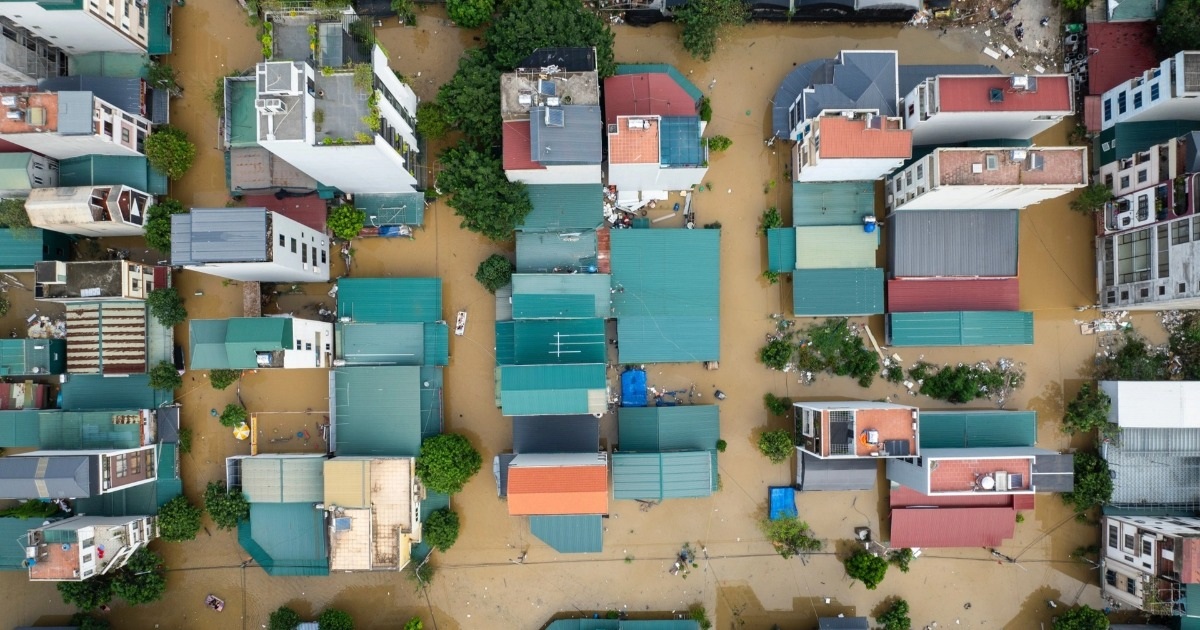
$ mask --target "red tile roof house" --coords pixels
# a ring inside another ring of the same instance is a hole
[[[542,73],[540,68],[518,70],[502,75],[500,82],[504,169],[508,179],[529,184],[577,184],[602,183],[603,122],[601,117],[599,79],[595,70],[575,72]]]
[[[915,161],[889,177],[886,183],[886,205],[889,211],[914,210],[956,210],[967,208],[978,210],[1019,209],[1064,195],[1089,183],[1087,149],[1083,147],[1039,147],[1024,149],[1005,147],[981,148],[974,147],[956,148],[942,147]]]
[[[606,79],[603,86],[608,146],[608,183],[623,192],[687,190],[701,183],[707,170],[708,156],[707,146],[702,136],[705,125],[698,116],[698,102],[679,81],[666,72],[647,72],[615,75]]]
[[[844,116],[827,115],[816,118],[798,139],[793,149],[793,170],[795,182],[857,181],[882,178],[899,167],[912,156],[913,135],[911,131],[902,129],[902,120],[870,114],[856,114],[852,119]]]
[[[1073,81],[1069,75],[1005,75],[949,76],[943,75],[930,78],[917,85],[901,102],[906,129],[912,129],[914,145],[939,145],[983,139],[1029,139],[1057,124],[1065,117],[1073,115],[1075,107]]]
[[[992,311],[1019,311],[1019,281],[1017,277],[1006,277],[980,278],[894,278],[887,281],[887,312]]]
[[[1159,61],[1156,56],[1155,35],[1155,23],[1150,21],[1140,22],[1103,22],[1089,23],[1087,27],[1088,67],[1088,86],[1084,104],[1084,119],[1088,131],[1095,133],[1101,130],[1101,112],[1102,102],[1099,97],[1105,92],[1141,74],[1147,69],[1155,67]]]
[[[1034,509],[1034,495],[980,494],[949,496],[930,496],[902,486],[891,490],[890,545],[895,548],[912,547],[934,548],[955,547],[997,547],[1015,534],[1016,511]]]
[[[608,513],[608,462],[606,453],[569,453],[565,454],[518,454],[509,464],[507,483],[507,502],[510,515],[575,515]]]

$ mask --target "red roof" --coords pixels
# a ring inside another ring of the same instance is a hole
[[[281,200],[272,195],[248,195],[243,197],[243,204],[248,207],[262,207],[280,214],[322,233],[326,231],[327,202],[314,193],[300,197],[285,196]]]
[[[1015,510],[1010,507],[976,507],[952,508],[914,508],[892,509],[891,514],[891,546],[895,548],[906,547],[927,547],[934,548],[957,547],[996,547],[1015,534]]]
[[[1155,40],[1156,27],[1154,22],[1100,22],[1087,24],[1087,46],[1089,51],[1098,51],[1088,57],[1089,94],[1099,95],[1159,65]]]
[[[530,129],[530,124],[528,120],[503,123],[503,162],[505,170],[517,170],[544,169],[545,167],[532,160],[532,153]]]
[[[1012,495],[1013,503],[1013,508],[1016,510],[1031,510],[1035,509],[1035,494],[1020,494],[1018,495]]]
[[[824,116],[819,119],[819,127],[821,139],[820,159],[855,158],[909,158],[912,154],[912,131],[887,128],[868,128],[866,120],[853,120],[838,116]]]
[[[930,496],[904,486],[899,486],[891,490],[889,500],[890,508],[931,507],[1013,507],[1013,497],[1018,496],[998,493],[980,493],[961,495],[942,495]]]
[[[1016,277],[1001,278],[910,278],[890,279],[887,284],[887,312],[975,311],[1019,311],[1019,283]]]
[[[542,515],[605,514],[608,510],[608,496],[607,467],[602,465],[585,466],[535,466],[513,467],[509,469],[507,492],[507,501],[510,515]]]
[[[697,116],[697,103],[678,83],[665,73],[645,73],[613,76],[605,79],[603,87],[605,111],[607,124],[615,124],[619,116]]]
[[[1011,89],[1011,77],[1004,75],[988,75],[984,76],[938,76],[939,112],[1054,112],[1073,113],[1070,77],[1064,75],[1036,76],[1036,91]],[[994,103],[990,97],[993,89],[1003,90],[1003,100]]]
[[[1089,133],[1097,133],[1102,130],[1101,111],[1101,96],[1097,95],[1088,95],[1084,97],[1084,126]]]

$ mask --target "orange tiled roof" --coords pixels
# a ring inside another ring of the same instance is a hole
[[[911,131],[891,128],[879,129],[868,129],[865,120],[853,120],[838,116],[824,116],[819,119],[821,142],[820,155],[821,159],[842,158],[909,158],[912,154],[912,140]]]
[[[608,135],[609,147],[609,162],[613,164],[660,164],[660,145],[659,120],[655,118],[646,118],[634,119],[643,121],[644,128],[631,128],[629,124],[630,118],[622,117],[617,120],[618,133]]]
[[[509,470],[507,493],[509,515],[556,515],[579,514],[605,514],[608,510],[608,487],[606,466],[543,466],[539,467],[514,467]]]

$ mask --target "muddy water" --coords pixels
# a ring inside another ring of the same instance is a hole
[[[307,614],[330,605],[346,608],[364,628],[394,627],[411,613],[434,616],[439,628],[535,628],[560,610],[679,610],[698,600],[716,612],[719,628],[741,620],[754,629],[777,623],[798,627],[818,615],[841,612],[871,615],[886,596],[908,598],[917,628],[931,623],[1028,629],[1050,619],[1045,599],[1098,604],[1095,573],[1067,558],[1072,549],[1095,541],[1095,530],[1075,523],[1056,497],[1043,497],[1002,550],[1020,565],[996,565],[984,550],[931,550],[907,574],[891,573],[877,592],[850,583],[833,555],[817,555],[807,564],[777,558],[755,528],[765,511],[766,487],[790,483],[791,465],[771,465],[754,450],[755,432],[784,425],[766,416],[760,401],[766,391],[800,398],[859,397],[931,404],[881,382],[865,392],[848,380],[824,378],[809,387],[757,365],[755,351],[772,325],[767,315],[790,309],[790,286],[763,283],[764,243],[755,233],[757,215],[771,204],[790,214],[790,191],[783,174],[785,152],[763,146],[769,124],[769,101],[779,81],[796,64],[845,49],[899,49],[903,63],[989,63],[970,36],[882,26],[752,26],[728,35],[711,63],[696,63],[679,52],[673,25],[645,29],[617,28],[617,60],[672,63],[714,99],[713,132],[731,137],[735,145],[712,161],[709,190],[695,200],[699,222],[722,224],[722,362],[716,373],[685,365],[651,368],[651,384],[677,390],[695,384],[705,403],[715,388],[723,389],[722,432],[730,447],[721,457],[722,490],[709,499],[671,501],[642,513],[632,501],[613,502],[602,553],[580,557],[558,555],[530,535],[526,521],[509,518],[486,469],[454,501],[464,527],[456,548],[436,558],[439,572],[425,599],[394,574],[337,575],[326,578],[269,578],[247,560],[232,534],[208,526],[195,543],[159,546],[171,567],[168,598],[153,606],[114,609],[113,620],[122,628],[257,627],[281,603]],[[1095,338],[1079,335],[1075,307],[1095,301],[1089,226],[1060,200],[1023,212],[1021,230],[1022,307],[1035,311],[1036,345],[1028,348],[940,350],[923,353],[929,360],[958,362],[1009,357],[1025,363],[1029,379],[1008,407],[1038,409],[1041,418],[1040,445],[1053,449],[1073,445],[1054,426],[1095,350]],[[449,209],[438,203],[414,240],[368,240],[356,244],[352,276],[440,276],[444,281],[445,316],[466,308],[471,314],[466,336],[452,338],[445,393],[447,429],[467,434],[488,460],[511,445],[510,427],[493,405],[494,311],[491,298],[472,278],[477,262],[503,248],[462,230]],[[187,97],[176,103],[172,118],[203,147],[193,172],[174,189],[186,203],[223,205],[227,198],[213,112],[205,97],[216,77],[252,65],[259,47],[232,0],[191,2],[177,13],[176,65],[182,72]],[[313,449],[320,445],[268,441],[318,421],[328,407],[323,371],[248,374],[239,395],[252,411],[262,413],[264,450]],[[432,10],[421,14],[416,30],[399,28],[390,19],[380,34],[396,69],[411,78],[421,97],[432,97],[474,35],[451,28]],[[180,393],[186,424],[196,432],[193,452],[182,460],[186,493],[195,500],[207,481],[222,478],[224,457],[249,451],[209,414],[239,397],[234,389],[216,393],[199,373],[188,373]],[[801,513],[832,551],[843,551],[855,525],[885,526],[886,507],[879,491],[799,497]],[[193,318],[240,315],[240,285],[200,274],[180,274],[177,282]],[[29,624],[44,614],[65,612],[52,588],[11,573],[0,575],[0,586],[13,595],[0,619]],[[706,546],[709,558],[685,580],[665,572],[684,541]],[[325,284],[267,306],[266,311],[298,311],[322,300]],[[201,607],[204,594],[225,596],[229,608],[218,618]],[[527,563],[515,566],[509,560],[527,548]],[[1063,126],[1041,142],[1062,141]],[[906,349],[903,359],[913,361],[922,353]],[[874,319],[875,334],[882,339],[881,321]]]

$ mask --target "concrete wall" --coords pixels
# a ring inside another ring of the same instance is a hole
[[[328,367],[332,353],[333,333],[333,324],[320,321],[297,318],[292,318],[293,340],[292,348],[284,352],[284,368],[323,368]]]
[[[609,164],[608,169],[608,183],[616,185],[620,191],[672,191],[687,190],[703,182],[707,168],[662,168],[656,164]]]
[[[90,14],[89,2],[84,2],[84,9],[62,10],[46,10],[33,1],[0,2],[0,14],[27,28],[47,40],[69,43],[71,54],[102,52],[146,53],[146,29],[138,27],[138,8],[130,4],[133,18],[129,20],[130,34],[125,34],[119,26],[126,4],[123,0],[99,0],[98,15]],[[114,15],[111,23],[107,19],[107,6],[112,6]],[[137,40],[137,33],[141,33],[141,40]]]
[[[364,193],[388,193],[413,192],[416,179],[405,170],[403,158],[381,138],[377,136],[373,145],[311,145],[299,140],[291,141],[261,141],[262,146],[320,182],[351,194]]]
[[[52,158],[61,159],[91,155],[109,155],[138,156],[143,155],[136,150],[121,145],[99,135],[77,136],[65,136],[54,133],[32,133],[16,133],[0,134],[0,138]]]
[[[1200,259],[1200,239],[1191,238],[1200,225],[1192,225],[1193,220],[1200,222],[1200,217],[1184,217],[1175,220],[1098,238],[1096,250],[1097,262],[1097,280],[1100,306],[1105,309],[1151,310],[1166,308],[1185,309],[1200,308],[1200,269],[1195,262]],[[1138,269],[1148,268],[1148,279],[1122,282],[1120,271],[1122,252],[1136,248],[1146,248],[1147,256],[1137,263]],[[1160,277],[1159,264],[1163,254],[1158,245],[1160,228],[1165,230],[1166,243],[1173,243],[1177,234],[1181,235],[1186,225],[1188,241],[1170,245],[1165,249],[1167,274]],[[1130,240],[1139,241],[1141,245],[1125,242]],[[1111,248],[1111,260],[1106,252],[1106,248]]]
[[[326,235],[277,213],[271,213],[271,229],[272,233],[271,252],[271,259],[274,264],[294,271],[299,281],[328,281],[330,272],[330,244]],[[264,281],[268,278],[257,278]],[[326,256],[321,257],[322,251]],[[281,245],[281,236],[284,241]]]
[[[918,458],[887,458],[885,471],[887,479],[924,494],[929,494],[929,480],[928,471],[921,466],[917,465]]]
[[[804,166],[796,175],[795,181],[802,182],[825,182],[875,180],[883,177],[903,165],[905,159],[887,158],[871,159],[867,158],[857,159],[818,159],[818,163],[810,166]]]
[[[1059,186],[1043,185],[1014,185],[1012,186],[947,186],[938,188],[919,194],[909,201],[896,205],[888,204],[891,210],[976,209],[1022,209],[1035,204],[1067,194],[1083,185],[1063,185]]]
[[[601,166],[597,165],[581,165],[551,166],[545,169],[515,170],[506,170],[505,173],[510,181],[519,181],[528,184],[601,184],[602,171]]]

